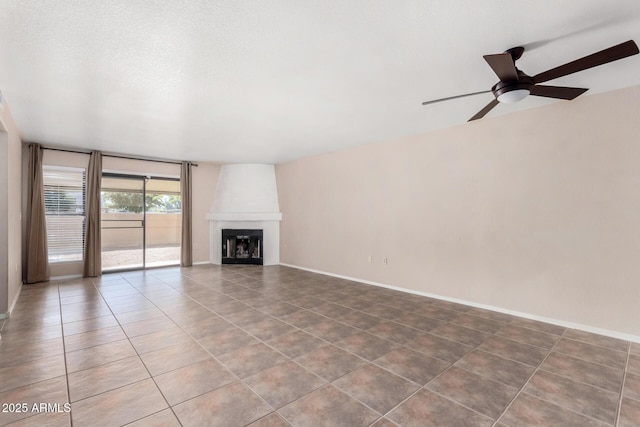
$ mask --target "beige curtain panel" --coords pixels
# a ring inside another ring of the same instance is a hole
[[[182,162],[181,169],[180,183],[181,187],[182,219],[181,256],[181,266],[186,267],[191,266],[193,262],[192,259],[192,165],[188,162]]]
[[[47,243],[46,223],[44,197],[43,174],[42,166],[43,160],[43,150],[39,144],[31,144],[28,146],[29,152],[28,173],[27,206],[27,213],[26,266],[26,283],[33,283],[49,281],[49,269]]]
[[[102,156],[99,151],[93,151],[90,156],[89,165],[87,173],[86,187],[85,230],[84,253],[84,268],[83,273],[84,277],[97,277],[102,274],[101,253],[101,214],[100,207],[101,199]]]

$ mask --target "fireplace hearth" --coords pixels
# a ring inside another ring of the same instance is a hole
[[[222,264],[246,264],[263,265],[263,230],[259,229],[222,229],[222,248],[221,252],[222,256],[221,260]]]

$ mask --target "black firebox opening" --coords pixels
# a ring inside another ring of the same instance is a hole
[[[222,264],[250,264],[263,265],[263,230],[233,229],[222,229]]]

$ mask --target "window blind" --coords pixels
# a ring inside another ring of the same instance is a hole
[[[86,181],[86,169],[43,165],[43,177],[48,248],[48,259],[50,263],[77,261],[82,261],[84,249]]]

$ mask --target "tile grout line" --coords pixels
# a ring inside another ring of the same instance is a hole
[[[384,367],[378,365],[373,362],[375,361],[370,361],[350,351],[338,346],[331,342],[321,337],[315,335],[311,332],[305,330],[283,320],[279,319],[276,317],[259,309],[260,308],[250,305],[252,304],[247,304],[248,306],[261,312],[270,317],[283,322],[294,327],[299,330],[306,333],[310,334],[310,335],[338,348],[358,358],[363,360],[367,363],[371,364],[380,368],[392,374],[404,379],[408,380],[412,383],[420,385],[395,373],[391,371]],[[287,356],[271,346],[264,341],[247,331],[240,326],[228,320],[224,316],[226,315],[221,315],[217,313],[212,309],[204,305],[196,299],[187,294],[181,293],[183,292],[177,291],[184,295],[198,304],[202,306],[213,313],[213,314],[218,316],[231,323],[235,326],[247,333],[258,340],[260,342],[264,344],[287,357]],[[370,407],[365,403],[361,401],[344,390],[340,388],[333,385],[336,380],[350,374],[350,371],[339,377],[334,379],[323,386],[331,385],[355,400],[356,401],[361,404],[379,414],[379,412],[374,409]],[[311,312],[325,318],[329,320],[336,321],[344,325],[351,327],[353,326],[343,323],[338,320],[333,319],[324,314],[313,311],[313,307],[317,306],[310,307],[312,308],[307,308],[297,305],[294,303],[276,298],[278,301],[282,301],[300,308]],[[378,315],[367,313],[347,306],[343,306],[345,307],[358,312],[362,313],[382,319],[382,323],[387,322],[394,322],[394,319],[390,319],[378,316]],[[444,398],[464,407],[468,409],[485,417],[490,418],[485,415],[480,413],[476,411],[471,408],[469,408],[461,403],[454,400],[448,398],[436,392],[436,393]],[[404,402],[417,393],[427,385],[423,386],[420,386],[420,388],[399,403],[386,413],[387,414]],[[490,334],[490,336],[494,336],[502,329],[510,324],[510,322],[499,322],[503,323],[502,327],[493,333]],[[430,382],[434,380],[452,367],[454,363],[451,363],[450,366],[442,372],[440,373],[429,381]],[[228,296],[238,302],[245,304],[242,300],[226,294],[222,292],[223,294]],[[467,345],[457,342],[459,341],[454,341],[447,338],[437,336],[440,337],[439,338],[464,345]],[[444,325],[451,323],[451,321],[438,320]],[[483,343],[479,343],[468,352],[465,355],[469,353],[478,347]],[[191,279],[200,285],[208,288],[207,286],[202,284],[196,279]],[[475,329],[464,327],[466,326],[456,325],[474,331],[482,332],[484,331],[479,331]],[[241,284],[236,282],[231,282],[237,285],[247,289],[251,288],[247,288]],[[425,333],[431,333],[415,328],[411,328],[419,331],[424,334]],[[310,392],[302,396],[295,400],[297,400],[311,393]],[[367,330],[362,330],[356,327],[354,328],[368,333]],[[402,347],[409,348],[402,344],[398,343]],[[320,297],[314,296],[316,298],[326,301]],[[450,310],[443,308],[445,310],[451,311],[455,312],[455,310]],[[320,378],[326,381],[323,377],[318,377]],[[379,338],[384,339],[375,335],[373,335]],[[386,415],[382,414],[381,418]],[[192,336],[185,331],[189,336]],[[307,370],[304,366],[301,367]],[[317,374],[310,372],[317,376]],[[192,338],[197,341],[193,336]],[[333,303],[330,300],[329,303]],[[491,320],[490,318],[485,320]],[[412,349],[409,350],[418,351]],[[293,359],[289,358],[290,359],[295,362]],[[442,361],[449,363],[448,361]],[[421,352],[417,351],[420,353],[425,354]],[[252,391],[254,390],[249,387]],[[188,275],[184,277],[189,277]],[[321,303],[317,305],[322,305]],[[158,308],[162,310],[159,306]],[[411,313],[410,311],[406,313]],[[464,313],[463,311],[459,313]],[[437,360],[442,360],[441,358]],[[319,387],[317,390],[322,387]],[[300,364],[296,362],[296,364]],[[394,308],[394,307],[388,306]],[[400,310],[402,309],[397,309]],[[406,310],[401,310],[404,311]],[[391,341],[394,342],[396,341]]]
[[[61,332],[62,336],[63,354],[64,361],[66,390],[67,394],[67,399],[71,408],[69,414],[69,423],[70,427],[73,427],[73,423],[72,410],[73,410],[71,401],[70,396],[70,392],[69,375],[67,365],[67,356],[65,339],[64,330],[64,321],[62,311],[62,299],[60,293],[60,285],[58,282],[56,285],[58,291],[58,295],[60,318]]]
[[[283,320],[276,318],[276,319],[284,322],[302,331],[303,332],[308,333],[312,336],[326,342],[330,345],[332,345],[346,352],[363,360],[368,364],[371,364],[380,368],[393,375],[397,375],[401,378],[408,380],[412,383],[419,385],[411,380],[388,370],[388,369],[378,365],[373,362],[375,361],[370,361],[360,356],[329,341],[321,337],[319,337],[310,332],[296,326]],[[332,384],[335,382],[335,381],[350,374],[350,373],[354,371],[350,371],[339,377],[334,379],[323,386],[315,390],[317,390],[328,385],[330,385],[353,399],[357,402],[372,410],[376,413],[380,413],[368,405],[346,391]],[[392,411],[412,397],[426,387],[426,383],[425,385],[419,387],[416,391],[412,393],[392,408],[388,411],[380,416],[374,423],[378,421],[379,419],[383,418],[388,414],[392,412]],[[326,318],[330,320],[336,321],[342,324],[345,324],[337,320],[333,319],[324,314],[314,311],[313,308],[314,306],[310,308],[300,306],[285,300],[280,300],[286,303],[291,304],[304,310],[306,310],[318,315]],[[347,306],[342,306],[352,310],[382,319],[382,323],[387,322],[391,322],[398,323],[394,321],[395,318],[390,319],[373,314],[367,313],[357,309],[352,308]],[[485,417],[491,418],[481,413],[473,409],[468,407],[461,403],[451,399],[439,393],[432,390],[426,389],[433,392],[446,399],[466,408],[476,413]],[[454,361],[450,366],[431,379],[427,384],[442,375],[447,371],[454,365]],[[490,335],[490,337],[495,335],[502,329],[510,324],[512,319],[508,322],[499,322],[503,323],[502,327]],[[366,330],[361,329],[356,327],[355,329],[357,329],[381,339],[385,339],[378,336],[370,333]],[[473,347],[469,352],[468,351],[465,355],[469,353],[474,350],[482,344],[482,342]],[[453,323],[451,320],[446,321],[438,319],[435,319],[443,322],[443,326],[445,324]],[[268,313],[266,313],[259,309],[250,305],[253,308],[274,318],[276,316],[272,316]],[[421,332],[422,334],[431,332],[415,328],[411,328]],[[445,339],[453,342],[458,343],[458,341],[454,341],[447,338],[441,337],[434,335],[442,339]],[[410,350],[417,351],[405,346],[406,342],[405,344],[397,343],[402,347],[409,348]],[[305,396],[301,396],[301,397],[293,401],[299,400]],[[464,325],[455,325],[466,328]],[[446,310],[453,311],[446,308],[442,308]],[[477,331],[476,329],[468,328],[472,330]],[[202,305],[199,301],[194,301]],[[269,345],[261,340],[265,345]],[[426,354],[419,351],[420,354]],[[389,306],[388,307],[394,308],[396,307]],[[239,328],[246,332],[243,328]],[[347,326],[354,327],[352,326],[347,324]],[[237,285],[242,286],[241,283]],[[333,303],[330,300],[329,303]],[[465,312],[459,312],[463,314]],[[207,307],[207,309],[212,310]],[[226,320],[223,316],[219,316],[224,318]],[[486,320],[491,320],[490,318]],[[482,330],[478,332],[483,332]],[[395,343],[395,341],[390,341]],[[443,360],[439,359],[435,358],[438,360]],[[451,362],[443,361],[449,363]],[[190,297],[190,295],[189,298],[194,299]],[[235,299],[237,298],[231,297]],[[239,300],[238,300],[238,301],[243,302]],[[407,341],[410,342],[411,340]],[[278,351],[277,349],[274,350]],[[321,299],[323,298],[318,298]],[[410,313],[412,312],[407,312]],[[216,314],[218,313],[213,313]],[[462,344],[465,345],[467,344]],[[464,368],[459,368],[462,369]]]
[[[233,372],[215,356],[211,353],[194,337],[190,335],[187,331],[183,331],[202,346],[212,357],[233,375],[237,377],[239,381],[261,399],[276,413],[288,423],[290,424],[287,418],[278,412],[282,408],[298,400],[303,398],[320,389],[330,385],[334,387],[330,381],[329,381],[303,366],[293,358],[291,358],[266,342],[232,321],[228,320],[225,316],[217,313],[212,309],[204,305],[199,301],[187,294],[182,294],[204,307],[215,315],[220,317],[245,333],[258,340],[258,343],[261,343],[285,357],[290,361],[301,367],[304,370],[310,373],[325,382],[323,385],[306,393],[290,402],[277,409],[272,406],[258,393],[243,380],[245,379],[240,377]],[[315,338],[320,340],[324,343],[328,343],[328,345],[332,345],[332,343],[325,339],[317,336],[294,325],[261,310],[257,307],[247,304],[240,300],[232,296],[226,294],[222,292],[224,295],[228,296],[236,301],[247,305],[250,307],[271,318],[282,322],[293,327],[298,331],[306,333]],[[283,362],[266,369],[247,376],[246,378],[252,375],[258,374],[286,362]],[[285,302],[294,306],[299,307],[303,310],[309,310],[291,303],[285,301]],[[314,313],[332,320],[326,316],[315,312]],[[241,284],[235,283],[237,285],[243,287]],[[339,391],[344,391],[340,389],[336,387]],[[354,398],[358,402],[364,404],[358,400]],[[253,322],[248,325],[252,324],[258,322]],[[358,357],[362,359],[360,356],[354,355]],[[278,301],[284,301],[279,299],[278,299]],[[195,281],[200,284],[196,279]],[[205,285],[201,285],[207,288]],[[276,336],[271,338],[277,338]],[[233,352],[231,351],[227,353]],[[354,397],[349,395],[350,397]]]
[[[601,366],[602,367],[618,370],[623,370],[626,368],[617,368],[613,366],[580,357],[578,356],[580,355],[566,353],[559,350],[557,350],[557,353],[567,357],[573,358],[583,362],[585,362]],[[617,350],[613,349],[609,349],[607,350],[614,351],[615,351],[619,353],[623,353],[624,352]],[[587,344],[589,343],[584,343]]]
[[[629,342],[625,364],[625,370],[624,368],[623,378],[620,390],[618,406],[616,410],[615,423],[613,424],[617,427],[619,426],[621,409],[622,409],[622,404],[624,396],[624,389],[626,381],[627,374],[629,361],[631,353],[631,349],[632,345],[631,342]]]
[[[95,284],[92,279],[92,283],[107,305],[109,310],[124,334],[127,340],[131,346],[134,350],[139,360],[142,364],[149,375],[149,377],[153,382],[156,388],[160,393],[164,400],[178,422],[182,425],[182,424],[156,382],[155,379],[142,359],[138,351],[135,347],[131,342],[131,338],[127,335],[119,320],[113,311],[112,307],[109,304],[100,290]],[[142,379],[142,380],[128,384],[122,386],[114,389],[108,390],[102,393],[99,393],[98,395],[130,385],[134,384],[139,383],[147,379]],[[154,414],[149,414],[144,417],[128,422],[127,424],[143,419]],[[123,278],[128,284],[132,286],[130,282],[123,277]],[[137,288],[133,287],[140,295],[142,295]]]
[[[600,386],[585,382],[580,380],[574,379],[565,375],[548,370],[547,369],[541,368],[540,370],[547,373],[573,382],[581,385],[591,387],[607,393],[611,393],[615,394],[617,392],[606,389]],[[564,356],[571,357],[562,353],[556,352],[556,353]],[[622,370],[618,369],[618,371],[625,372]],[[615,368],[610,368],[613,369]]]
[[[140,294],[144,297],[167,316],[171,319],[172,322],[188,336],[192,339],[212,358],[223,367],[234,377],[235,377],[237,382],[239,382],[257,396],[261,400],[270,408],[273,410],[269,413],[276,411],[263,397],[254,390],[240,377],[232,371],[223,363],[216,357],[193,336],[188,332],[184,330],[182,326],[176,323],[174,319],[169,315],[160,307],[159,307],[140,292]],[[170,408],[175,417],[182,426],[182,423],[173,408],[166,399],[160,388],[155,381],[154,377],[153,377],[149,371],[149,374],[151,378]],[[233,383],[232,381],[231,383],[222,385],[206,392],[190,398],[186,400],[175,405],[176,406],[187,402],[203,395],[219,389],[225,386]],[[215,315],[218,316],[211,309],[205,306],[195,299],[187,294],[180,293],[204,307]],[[180,369],[200,362],[199,360],[198,362],[194,362],[185,366],[177,368],[173,370],[165,372],[160,375]],[[140,356],[139,356],[143,364],[148,371],[146,365]],[[137,349],[132,345],[137,354],[138,353]],[[138,290],[133,284],[132,286],[137,290]],[[159,280],[166,284],[167,283],[161,280]],[[131,284],[126,278],[127,282]],[[265,414],[266,417],[269,414]],[[221,315],[220,317],[224,319]],[[254,420],[250,422],[257,421]],[[262,342],[261,340],[258,341]]]
[[[306,330],[294,324],[263,311],[260,308],[247,304],[252,308],[278,321],[280,321],[296,329],[296,331],[302,332],[311,336],[321,341],[327,345],[335,346],[335,347],[348,353],[368,363],[374,364],[373,361],[369,361],[369,360],[338,345],[334,342],[329,341],[326,339],[316,335],[312,332]],[[254,338],[260,342],[291,360],[306,370],[317,376],[326,382],[326,380],[298,363],[294,359],[298,358],[291,358],[277,349],[267,342],[269,340],[278,338],[280,336],[273,337],[268,340],[263,340],[256,336],[239,325],[228,319],[223,315],[217,313],[210,308],[205,306],[194,298],[187,295],[186,296],[190,298],[195,302],[201,305],[210,311],[215,315],[220,317]],[[359,330],[358,334],[362,332],[368,333],[367,330],[363,330],[359,328],[340,322],[325,315],[283,300],[279,300],[297,307],[299,307],[303,310],[309,311],[320,316],[330,320],[336,321],[342,324]],[[378,366],[381,368],[396,375],[398,375],[381,366]],[[383,340],[385,339],[369,333],[371,335]],[[396,344],[397,342],[385,340]],[[333,380],[333,381],[344,376],[343,375]],[[398,343],[401,347],[405,345]],[[253,324],[258,322],[254,322],[247,325]],[[239,302],[244,302],[240,300],[236,300]],[[283,334],[282,336],[288,334]],[[193,339],[197,341],[194,337]],[[380,319],[387,320],[382,318]],[[241,286],[243,285],[237,284]],[[336,341],[340,341],[341,339]],[[308,352],[304,354],[310,353]],[[303,356],[301,355],[297,357]]]
[[[497,425],[510,408],[515,401],[521,394],[525,388],[540,369],[541,367],[558,344],[566,332],[566,328],[562,335],[559,336],[555,344],[548,351],[544,358],[540,361],[526,381],[519,389],[514,396],[505,407],[500,414],[496,419],[493,424],[494,427]]]
[[[286,362],[279,363],[269,368],[262,370],[243,378],[239,377],[215,356],[206,349],[196,338],[192,337],[195,340],[219,363],[235,376],[236,376],[241,383],[255,394],[271,408],[274,410],[270,413],[276,413],[289,424],[291,425],[287,418],[278,412],[279,410],[292,403],[303,398],[316,391],[327,386],[331,385],[331,383],[314,372],[301,365],[301,364],[280,351],[263,340],[254,335],[240,326],[229,320],[223,315],[216,313],[211,309],[203,305],[192,297],[188,296],[188,297],[209,310],[215,315],[220,317],[257,340],[261,343],[285,357],[295,364],[311,374],[324,381],[324,384],[306,393],[278,408],[275,408],[271,405],[257,392],[244,381],[244,379],[260,373]],[[260,310],[256,307],[249,305],[252,309],[255,309],[268,316],[294,327],[299,331],[307,332],[295,326],[279,319],[267,313]],[[310,333],[310,335],[325,342],[329,342],[321,338],[316,336]],[[259,419],[264,418],[270,414],[267,414]],[[233,297],[230,297],[235,299],[239,302],[243,302]],[[191,336],[188,332],[184,332]],[[251,422],[258,421],[255,420]],[[227,353],[233,352],[231,351]]]
[[[473,412],[489,419],[492,418],[474,409],[467,406],[466,405],[427,387],[427,385],[435,381],[442,376],[454,366],[459,369],[462,369],[473,374],[478,375],[454,364],[475,350],[484,343],[485,339],[482,342],[474,346],[462,356],[460,357],[454,362],[443,361],[451,365],[445,369],[419,388],[418,390],[400,402],[384,414],[383,417],[388,415],[418,393],[423,390],[434,393],[447,400],[463,407]],[[496,335],[498,331],[502,329],[501,327],[500,329],[491,334],[487,339]],[[458,343],[452,340],[447,339],[445,340]],[[435,358],[438,360],[443,360],[441,359]],[[441,337],[439,338],[445,339]],[[419,352],[425,354],[425,353]]]
[[[283,418],[288,422],[287,418],[280,414],[279,409],[288,405],[298,400],[302,399],[315,391],[328,386],[331,386],[350,397],[367,408],[379,414],[379,412],[372,408],[349,393],[334,385],[333,386],[333,382],[349,374],[350,372],[346,373],[343,375],[330,381],[329,381],[303,366],[292,358],[281,352],[277,349],[273,347],[265,341],[250,333],[240,326],[230,321],[223,315],[216,313],[210,308],[205,306],[201,303],[189,295],[185,295],[195,302],[201,305],[206,308],[214,314],[220,317],[229,322],[251,336],[257,339],[261,343],[265,345],[286,357],[291,361],[295,363],[303,369],[308,372],[309,372],[324,381],[325,381],[325,384],[300,396],[291,402],[289,402],[280,408],[273,410],[276,412]],[[374,364],[372,362],[356,354],[335,345],[331,342],[321,337],[317,336],[312,333],[287,322],[265,312],[254,306],[247,304],[251,307],[270,317],[282,322],[295,328],[298,330],[308,334],[317,339],[334,346],[368,363]],[[322,317],[324,317],[330,320],[335,320],[323,314],[315,312],[309,309],[296,305],[296,304],[285,301],[287,303],[299,307],[304,310],[310,311]],[[244,382],[244,380],[238,377],[241,382],[248,388],[262,399],[262,397],[249,386]],[[380,367],[391,374],[397,375],[385,368]],[[228,371],[230,369],[216,358]],[[229,296],[239,302],[243,302],[232,296]],[[235,283],[239,286],[244,287],[241,284]],[[255,373],[257,374],[264,371],[264,370]],[[270,407],[274,408],[266,402]],[[197,341],[193,336],[192,338]],[[380,416],[376,421],[381,418]],[[278,299],[280,301],[284,301],[279,299]],[[345,324],[340,322],[338,323]],[[353,326],[347,325],[351,327]],[[208,352],[208,350],[204,349]],[[214,358],[216,357],[212,355]]]
[[[64,341],[62,341],[63,349],[61,354],[46,355],[29,360],[4,366],[0,366],[0,369],[15,368],[25,364],[36,363],[43,360],[62,355],[63,359],[63,363],[65,363],[65,375],[66,373],[66,363],[64,360]],[[33,380],[31,382],[20,385],[14,386],[1,392],[0,394],[10,393],[18,389],[32,386],[64,376],[60,375],[55,377]],[[37,416],[38,412],[35,413],[31,412],[31,414],[13,421],[10,424]],[[60,315],[60,298],[58,289],[56,286],[56,291],[57,297],[51,298],[49,299],[58,301],[58,312]],[[9,320],[7,317],[6,319],[0,319],[0,333]],[[66,374],[65,376],[65,384],[67,403],[69,403],[69,397],[68,388],[66,384]],[[54,340],[59,338],[55,337],[54,338],[42,339],[35,341],[36,342]],[[29,338],[26,343],[21,343],[17,345],[28,345]],[[0,345],[2,342],[0,335]],[[56,326],[54,325],[50,325],[47,327]]]
[[[520,394],[524,394],[530,396],[547,403],[569,412],[594,421],[600,424],[604,424],[604,425],[613,427],[613,424],[605,422],[606,421],[599,420],[589,415],[579,412],[574,409],[569,408],[565,406],[560,405],[555,402],[542,397],[533,395],[525,391]]]
[[[402,400],[398,405],[394,406],[391,410],[386,412],[387,413],[394,409],[408,399],[420,391],[424,387],[417,383],[396,373],[391,371],[387,368],[379,365],[375,363],[375,360],[371,361],[338,345],[314,334],[311,332],[303,329],[295,325],[283,320],[276,318],[276,320],[279,320],[294,327],[299,330],[325,342],[329,345],[333,346],[345,352],[362,360],[367,364],[371,364],[391,374],[399,377],[419,386],[419,387],[415,392],[410,394],[407,398]],[[354,371],[350,371],[332,380],[327,382],[324,386],[318,388],[317,390],[328,385],[330,385],[334,387],[341,392],[345,394],[353,399],[357,402],[372,410],[376,413],[380,413],[378,411],[368,405],[346,391],[341,388],[334,385],[333,383],[339,379],[344,377],[348,375]],[[328,319],[334,321],[336,321],[344,325],[357,329],[361,332],[368,333],[380,339],[385,339],[376,335],[369,333],[368,330],[363,330],[359,328],[349,325],[339,321],[340,320],[333,319],[324,314],[312,310],[314,306],[310,308],[306,308],[295,304],[291,302],[278,299],[280,301],[284,301],[284,302],[301,308],[301,309],[309,311],[320,316]],[[370,316],[376,317],[381,319],[383,321],[380,323],[389,322],[394,322],[394,319],[389,319],[373,314],[367,313],[347,306],[343,306],[348,308],[357,312],[366,314]],[[264,312],[257,307],[251,306],[253,308],[274,318],[276,317]],[[410,328],[421,332],[421,334],[430,333],[423,330],[415,328]],[[403,344],[399,342],[400,348],[407,348],[413,351],[417,351],[412,349],[404,346],[406,343]],[[265,342],[254,336],[256,338],[260,341],[272,348],[270,345]],[[295,400],[297,400],[302,398],[312,392],[310,392],[302,396]],[[437,360],[441,360],[446,363],[451,363],[441,359],[436,358]],[[383,418],[386,414],[382,414],[378,419]],[[246,331],[242,328],[238,326],[239,328],[253,336],[253,335]],[[438,376],[444,373],[448,368],[444,370],[444,371],[437,375]],[[443,321],[443,325],[449,323],[448,321]],[[457,341],[453,341],[445,338],[441,338],[444,339],[457,343]],[[462,406],[466,407],[466,406],[454,401],[456,403]],[[290,359],[299,365],[299,363],[292,359]],[[478,412],[470,408],[469,408],[467,408],[475,412]],[[474,349],[480,345],[481,343],[475,346]],[[313,372],[310,372],[317,376],[319,376]],[[326,381],[323,377],[318,377],[320,378]],[[418,352],[422,354],[426,354],[419,351]],[[225,319],[224,316],[219,316]],[[243,285],[237,284],[241,287]],[[323,299],[318,297],[314,298]],[[398,343],[393,341],[389,342]],[[301,367],[308,370],[303,366]],[[495,333],[491,334],[495,336]],[[451,399],[446,398],[450,401]],[[200,303],[194,299],[196,302]],[[321,303],[317,305],[322,305]],[[503,327],[507,325],[506,323]],[[279,351],[274,348],[274,350]],[[450,367],[454,365],[451,364]],[[213,313],[217,315],[217,313]],[[432,380],[436,378],[434,377]],[[323,300],[326,301],[328,300]],[[331,303],[333,302],[328,302]],[[411,312],[406,312],[409,313]],[[471,328],[466,328],[469,329]],[[347,338],[349,337],[344,337]],[[341,340],[336,340],[339,341]],[[412,340],[408,341],[409,342]],[[483,415],[485,414],[480,414]]]
[[[366,404],[367,403],[362,402],[348,392],[332,384],[332,382],[327,382],[327,383],[310,392],[307,393],[275,410],[280,416],[290,423],[288,419],[283,415],[279,411],[290,404],[302,399],[314,392],[324,388],[331,387],[335,388],[339,392],[344,394],[363,406],[368,409],[372,411],[376,414],[381,414],[373,408]],[[377,422],[381,417],[379,417],[373,422]]]
[[[66,356],[64,340],[63,325],[60,298],[60,293],[58,284],[55,282],[56,289],[58,296],[58,308],[60,316],[61,336],[63,351],[62,353],[65,370],[65,388],[66,392],[67,402],[71,405],[69,389],[68,378],[66,363]],[[10,389],[4,392],[9,392],[16,389],[16,388],[27,387],[40,383],[54,379],[60,377],[54,377],[50,378],[37,381]],[[15,421],[16,422],[34,417],[38,415],[38,413],[33,414]],[[69,412],[68,419],[69,425],[73,427],[71,415]],[[32,361],[42,360],[51,357],[51,356],[45,356]],[[0,326],[4,327],[5,322],[6,324],[6,319],[4,319],[3,324]],[[59,356],[57,354],[52,356]],[[10,365],[13,366],[18,366],[16,365]]]
[[[268,416],[269,414],[277,411],[258,393],[254,390],[240,377],[232,371],[214,355],[204,346],[200,342],[200,341],[188,332],[160,307],[156,305],[153,301],[149,300],[146,296],[140,292],[144,297],[148,300],[166,316],[171,319],[172,322],[175,323],[178,328],[197,343],[204,351],[210,355],[212,359],[213,359],[228,371],[236,380],[230,383],[221,385],[220,386],[208,391],[192,397],[184,401],[177,404],[176,405],[182,404],[194,399],[203,395],[219,389],[234,382],[239,382],[241,383],[250,390],[262,400],[269,408],[273,409],[270,413],[261,418]],[[214,315],[219,317],[232,324],[259,341],[261,343],[267,344],[263,342],[263,341],[243,329],[238,327],[235,323],[228,321],[225,317],[221,316],[216,313],[210,308],[204,305],[193,297],[178,290],[174,288],[169,284],[165,282],[161,279],[158,279],[166,285],[174,289],[181,294],[208,310]],[[182,367],[181,367],[165,372],[160,375],[178,370],[191,365],[201,362],[202,361],[197,361],[199,362],[194,362]],[[182,423],[173,410],[173,408],[170,404],[169,406],[181,425]],[[180,274],[189,279],[196,281],[188,276],[184,275],[181,272]],[[229,297],[238,302],[242,302],[233,297]],[[133,286],[137,291],[137,287],[129,282]],[[251,422],[257,421],[256,419]]]
[[[274,411],[259,418],[253,421],[249,424],[244,427],[246,427],[250,426],[250,425],[268,417],[273,414],[275,414],[281,419],[290,427],[294,427],[287,419],[278,412],[278,410],[274,410]]]
[[[493,425],[495,427],[500,421],[510,408],[518,397],[522,394],[529,394],[524,391],[524,389],[535,375],[540,371],[549,372],[541,368],[544,363],[553,352],[556,347],[569,329],[567,328],[559,338],[552,348],[548,352],[544,359],[539,364],[523,386],[519,390],[514,397],[504,409]],[[578,412],[576,410],[560,405],[555,402],[548,401],[547,399],[537,396],[532,396],[553,405],[597,422],[607,424],[606,422],[594,418],[589,415]],[[559,377],[565,378],[564,376],[558,375]],[[550,373],[556,375],[558,374]]]

